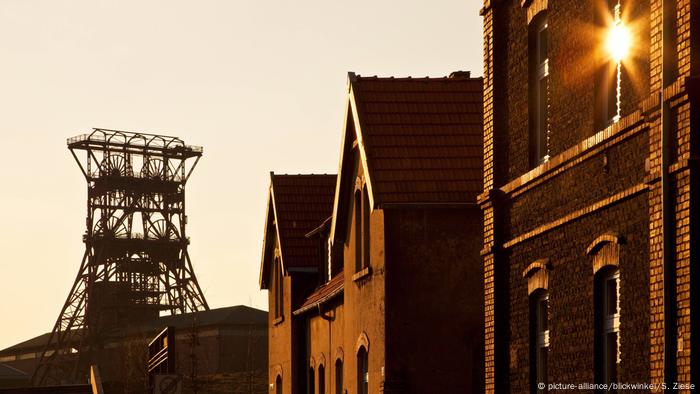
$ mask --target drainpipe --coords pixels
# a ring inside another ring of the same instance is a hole
[[[673,64],[675,47],[671,45],[674,40],[675,17],[673,0],[662,0],[662,88],[660,93],[662,137],[661,141],[662,159],[661,175],[662,181],[663,258],[663,285],[664,329],[664,382],[671,384],[677,380],[676,361],[677,340],[676,335],[676,275],[673,249],[674,245],[673,228],[674,224],[671,183],[669,168],[671,159],[672,139],[671,115],[669,103],[664,99],[664,89],[675,81],[675,68]]]

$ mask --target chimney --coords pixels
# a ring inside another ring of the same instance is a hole
[[[451,73],[450,72],[449,78],[452,79],[466,79],[470,78],[470,71],[455,71]]]

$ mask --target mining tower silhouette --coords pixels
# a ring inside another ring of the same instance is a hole
[[[85,382],[91,364],[98,364],[104,336],[127,327],[157,319],[160,313],[181,314],[209,309],[193,270],[188,251],[189,240],[186,233],[185,186],[203,152],[201,147],[187,145],[176,137],[93,128],[91,133],[68,139],[67,144],[87,182],[87,205],[86,230],[83,236],[85,250],[76,279],[63,306],[32,378],[32,384],[38,386]]]

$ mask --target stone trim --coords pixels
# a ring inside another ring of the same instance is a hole
[[[324,366],[325,369],[326,362],[325,355],[322,353],[321,353],[318,360],[317,365],[319,367]]]
[[[544,270],[549,269],[549,259],[539,259],[532,263],[528,265],[522,273],[522,277],[525,278],[529,277],[537,271],[540,270]]]
[[[335,359],[336,361],[339,360],[342,362],[344,362],[344,352],[341,346],[336,349]]]
[[[636,112],[611,125],[594,135],[584,140],[539,166],[524,174],[503,186],[499,189],[505,194],[514,197],[552,178],[599,153],[603,150],[608,149],[646,129],[646,127],[639,127],[644,121],[640,111]],[[481,195],[480,201],[488,197]]]
[[[541,289],[544,290],[548,290],[549,276],[550,267],[549,259],[540,259],[528,265],[522,274],[523,278],[526,278],[528,283],[528,296],[537,290]]]
[[[648,190],[649,186],[644,183],[634,186],[607,198],[599,201],[586,207],[573,212],[549,223],[540,226],[534,229],[512,239],[503,245],[504,248],[510,248],[527,240],[562,226],[570,222],[598,211],[602,209]]]
[[[610,232],[602,235],[598,237],[588,245],[587,249],[586,254],[591,255],[595,253],[600,249],[607,243],[613,243],[617,244],[621,243],[621,238],[618,233]]]
[[[357,342],[356,343],[355,353],[358,353],[361,347],[364,347],[366,352],[369,353],[369,339],[366,333],[363,331],[358,338]]]
[[[592,267],[594,276],[603,268],[609,266],[619,267],[619,246],[621,238],[617,234],[611,233],[606,233],[596,238],[590,245],[587,250],[587,254],[593,256],[593,262]]]
[[[527,8],[527,20],[528,26],[535,17],[540,13],[548,9],[548,0],[521,0],[521,8]]]
[[[357,272],[352,276],[352,280],[355,282],[359,281],[365,278],[368,278],[371,274],[371,267],[369,266]]]
[[[278,376],[283,380],[284,380],[283,368],[281,364],[277,364],[272,367],[273,371],[273,375],[275,378],[275,383]]]
[[[309,359],[309,367],[314,369],[314,372],[316,372],[316,361],[314,357],[312,355]]]

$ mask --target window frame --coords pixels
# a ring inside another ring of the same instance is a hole
[[[274,306],[274,315],[275,319],[283,318],[284,314],[284,289],[283,285],[284,277],[282,268],[281,264],[281,260],[278,256],[273,261],[274,266],[273,269],[273,274],[274,278],[273,285],[273,293],[275,305]]]
[[[607,384],[618,381],[619,366],[621,362],[621,309],[620,302],[621,288],[620,271],[617,265],[606,265],[598,270],[595,275],[595,383],[600,384]],[[610,309],[612,303],[614,303],[614,309]],[[615,353],[611,358],[611,351]]]
[[[366,185],[362,189],[362,269],[369,267],[370,257],[370,235],[371,231],[370,214],[371,213],[369,200],[368,189]]]
[[[355,235],[354,233],[355,251],[355,272],[360,272],[363,268],[363,255],[362,244],[363,246],[362,231],[362,193],[361,189],[356,189],[354,195],[354,227]]]
[[[531,333],[530,337],[531,353],[531,392],[538,394],[548,392],[546,387],[548,383],[548,363],[550,347],[549,306],[549,294],[547,290],[539,289],[529,296],[530,306],[530,327]],[[538,387],[540,383],[544,383],[546,388],[542,389]]]
[[[315,375],[316,377],[315,368],[311,365],[310,364],[308,371],[308,376],[309,386],[308,393],[311,394],[315,394],[315,390],[316,380]]]
[[[343,394],[343,373],[344,375],[343,366],[343,360],[339,358],[338,358],[335,363],[335,389],[336,387],[335,393],[338,394]]]
[[[364,346],[360,346],[358,350],[357,357],[357,382],[358,394],[369,394],[369,362],[368,351]]]
[[[617,376],[619,365],[621,361],[620,340],[620,276],[619,269],[615,268],[608,268],[603,272],[599,273],[600,288],[601,294],[600,303],[597,307],[600,314],[601,329],[599,333],[600,349],[599,349],[602,365],[600,370],[601,374],[600,378],[602,383],[609,383],[617,381]],[[612,358],[609,350],[614,349],[615,354]],[[611,303],[614,303],[614,309],[611,310]],[[610,286],[612,283],[614,291]],[[610,341],[613,336],[614,340]]]
[[[534,17],[529,27],[530,87],[530,116],[531,120],[530,125],[531,130],[530,155],[531,167],[535,167],[549,161],[549,88],[550,84],[549,49],[549,20],[547,11],[543,10]]]
[[[325,365],[321,363],[318,367],[318,394],[326,394],[325,370]]]

